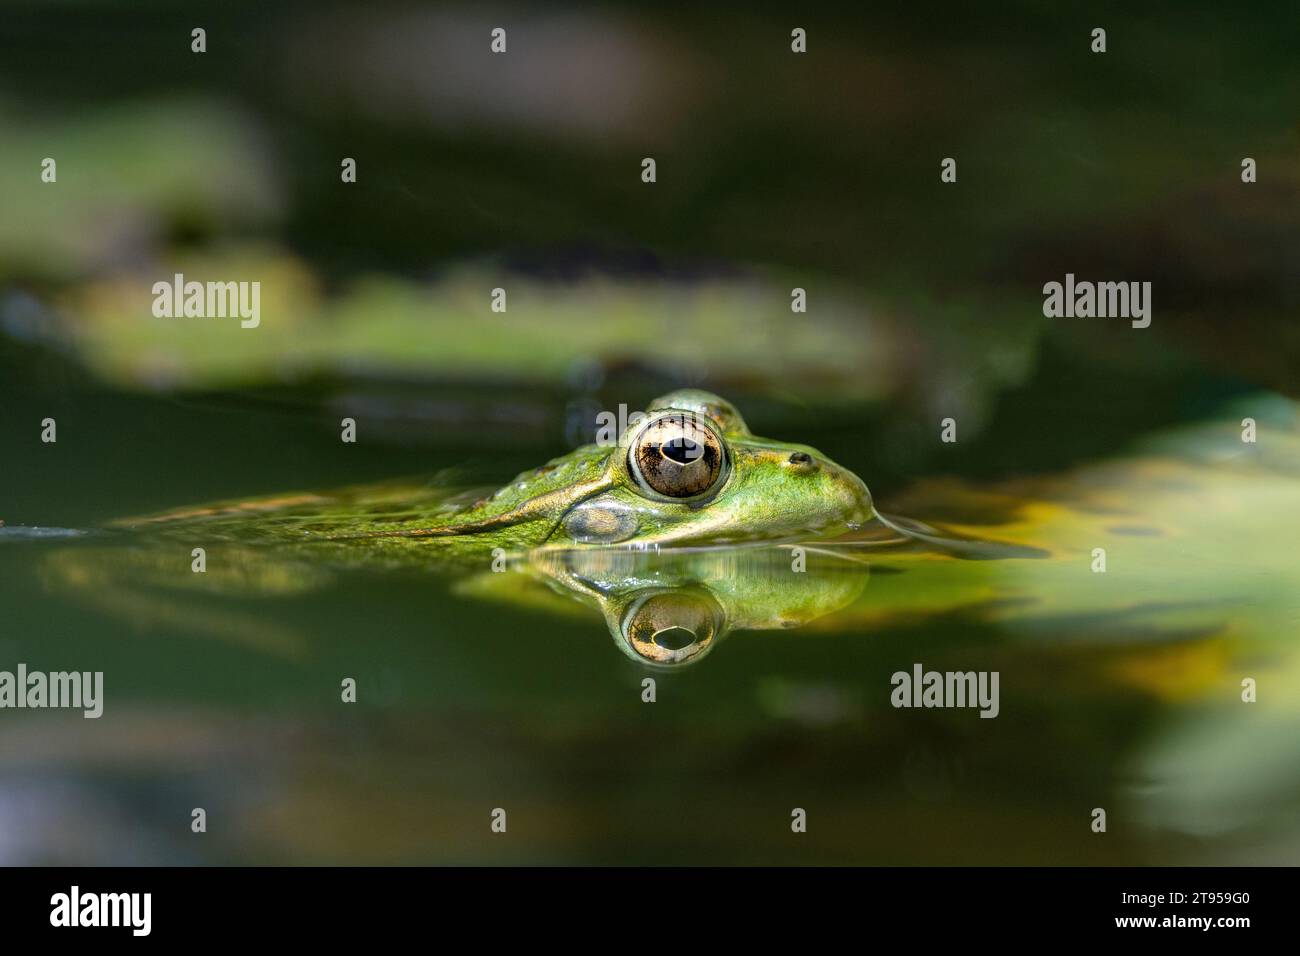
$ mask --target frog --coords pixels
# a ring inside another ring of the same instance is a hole
[[[218,535],[227,527],[246,543],[269,540],[299,544],[328,543],[345,548],[367,542],[376,550],[392,554],[418,544],[426,557],[431,547],[446,556],[597,547],[648,548],[727,545],[833,537],[859,529],[875,516],[871,493],[860,477],[810,446],[755,436],[735,406],[718,395],[698,389],[678,389],[650,402],[644,414],[632,417],[615,442],[587,444],[524,473],[485,497],[459,503],[437,498],[437,490],[406,485],[366,486],[331,493],[287,495],[225,503],[117,522],[114,527],[141,530],[178,526]]]
[[[305,646],[300,637],[219,602],[200,615],[193,610],[197,599],[284,597],[317,591],[348,571],[446,571],[484,576],[493,595],[518,600],[524,580],[539,581],[600,611],[621,650],[641,662],[669,666],[698,661],[729,631],[792,626],[849,599],[858,579],[840,574],[831,587],[819,575],[774,573],[769,560],[735,558],[737,548],[764,553],[776,543],[832,539],[864,527],[875,514],[871,495],[861,478],[808,445],[755,437],[734,405],[710,392],[687,388],[666,394],[628,421],[614,443],[590,443],[515,478],[495,492],[471,499],[454,493],[444,483],[397,480],[317,492],[293,492],[213,503],[109,522],[46,556],[41,571],[49,587],[138,622],[170,627],[180,622],[220,637],[230,635],[287,653]],[[684,562],[608,577],[601,564],[572,565],[563,555],[604,551],[681,553]],[[788,568],[791,561],[777,552],[775,566]]]

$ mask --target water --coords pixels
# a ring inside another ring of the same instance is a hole
[[[0,667],[105,672],[105,716],[90,721],[73,712],[5,711],[0,750],[0,860],[10,863],[231,862],[287,863],[572,862],[609,863],[1214,863],[1295,861],[1300,790],[1296,567],[1277,531],[1299,516],[1293,411],[1281,400],[1252,400],[1270,426],[1264,445],[1242,446],[1233,407],[1209,421],[1156,430],[1123,453],[1022,477],[918,480],[873,491],[893,518],[848,540],[808,549],[799,574],[790,547],[514,559],[505,571],[416,561],[304,559],[300,553],[227,541],[210,544],[207,574],[193,575],[185,538],[99,532],[109,518],[218,497],[316,487],[415,473],[501,481],[555,452],[520,440],[494,449],[433,437],[426,446],[380,444],[351,459],[315,409],[320,396],[165,399],[119,395],[65,378],[57,397],[11,365],[14,404],[33,419],[47,401],[62,402],[58,445],[39,447],[34,427],[6,433],[6,527],[0,539]],[[892,707],[893,674],[923,670],[999,673],[999,711]],[[816,441],[872,480],[852,434],[822,425]],[[507,834],[490,832],[493,809],[507,810]],[[1242,678],[1256,680],[1259,702],[1242,703]],[[192,809],[207,811],[207,833],[190,832]],[[793,809],[807,811],[807,833],[790,832]],[[1093,572],[1093,547],[1107,548],[1107,572]],[[344,679],[356,680],[357,702],[341,702]],[[1094,808],[1106,810],[1106,833],[1092,832]]]

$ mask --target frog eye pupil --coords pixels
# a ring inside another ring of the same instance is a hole
[[[681,465],[688,465],[698,460],[704,453],[704,445],[688,437],[679,437],[668,442],[661,446],[661,455]]]

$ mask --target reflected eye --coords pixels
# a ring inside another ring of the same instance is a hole
[[[680,499],[696,497],[715,487],[724,476],[726,465],[725,449],[721,438],[710,426],[695,416],[687,413],[674,413],[654,419],[644,426],[632,443],[628,458],[628,467],[634,477],[644,489],[663,496]]]
[[[630,605],[619,627],[626,646],[642,661],[663,665],[686,664],[698,659],[711,649],[714,640],[722,630],[726,620],[722,609],[716,600],[705,592],[684,589],[656,591],[641,595]]]

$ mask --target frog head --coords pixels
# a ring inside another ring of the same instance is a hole
[[[644,417],[632,422],[603,460],[601,480],[568,507],[545,543],[552,545],[595,544],[632,544],[638,546],[668,546],[835,535],[859,526],[873,516],[872,500],[863,480],[809,446],[754,437],[734,406],[712,393],[692,389],[672,392],[651,403]]]

